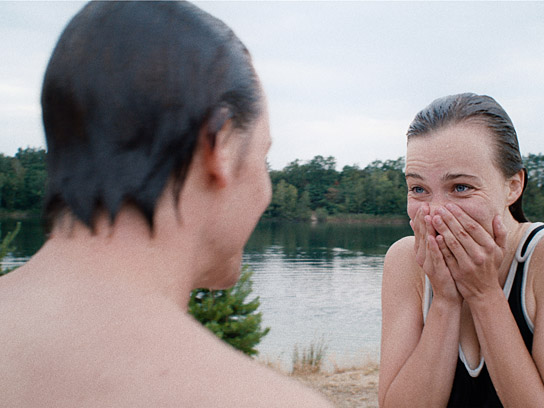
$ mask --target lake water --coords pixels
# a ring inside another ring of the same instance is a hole
[[[396,240],[411,233],[408,225],[322,224],[261,222],[252,235],[245,249],[243,261],[254,270],[253,281],[254,294],[260,297],[263,326],[272,328],[258,348],[263,359],[289,367],[295,345],[301,350],[314,343],[324,342],[327,348],[328,363],[343,366],[363,362],[369,355],[376,358],[379,352],[381,318],[380,303],[381,281],[384,255],[388,247]],[[19,234],[14,243],[16,251],[5,259],[5,266],[17,266],[26,261],[42,244],[44,238],[39,221],[25,221]],[[15,221],[1,221],[0,226],[2,235],[15,227]]]

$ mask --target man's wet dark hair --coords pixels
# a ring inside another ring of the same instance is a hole
[[[418,113],[410,125],[407,134],[408,141],[412,138],[427,135],[442,128],[468,121],[484,125],[492,134],[495,147],[495,163],[505,178],[511,177],[521,170],[525,173],[523,190],[518,200],[509,207],[510,211],[515,219],[520,222],[528,221],[523,211],[522,204],[523,192],[527,184],[527,172],[524,166],[520,152],[517,134],[510,118],[504,109],[492,97],[471,93],[452,95],[437,99]]]
[[[156,203],[170,177],[174,177],[176,197],[181,189],[195,150],[199,133],[206,126],[212,147],[215,136],[227,119],[231,119],[235,128],[245,129],[253,123],[261,112],[261,90],[248,51],[231,30],[222,22],[189,3],[181,2],[121,2],[90,2],[71,20],[58,41],[46,70],[42,92],[43,119],[48,149],[48,185],[45,203],[45,215],[51,223],[63,210],[68,210],[92,229],[96,210],[105,210],[113,221],[123,204],[130,203],[139,209],[151,227]]]

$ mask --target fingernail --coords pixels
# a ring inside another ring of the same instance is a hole
[[[441,225],[442,225],[443,221],[441,217],[439,216],[435,216],[433,220],[436,224]]]
[[[445,209],[443,207],[439,207],[437,211],[439,213],[443,215],[446,213]]]
[[[453,204],[449,203],[447,205],[446,203],[446,208],[451,211],[455,209],[455,206]]]

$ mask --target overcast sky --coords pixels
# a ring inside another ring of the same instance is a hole
[[[339,170],[346,164],[364,166],[374,160],[396,159],[405,153],[405,132],[415,114],[434,99],[445,95],[469,91],[493,96],[509,113],[517,129],[523,154],[543,152],[544,141],[542,134],[544,113],[544,2],[314,2],[245,2],[196,2],[199,6],[225,22],[236,32],[251,52],[269,100],[273,144],[269,157],[272,168],[280,169],[295,159],[308,160],[316,155],[335,156]],[[83,6],[83,2],[19,2],[1,1],[0,6],[0,153],[13,155],[19,147],[44,147],[44,141],[39,100],[41,81],[50,54],[62,30],[72,16]]]

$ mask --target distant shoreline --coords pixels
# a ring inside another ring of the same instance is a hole
[[[318,219],[313,213],[311,218],[307,220],[295,221],[288,220],[280,217],[267,217],[261,218],[261,221],[288,222],[313,223],[355,224],[384,225],[408,225],[409,217],[402,215],[383,215],[359,214],[341,213],[343,214],[330,215],[323,219]],[[42,215],[41,211],[32,210],[26,211],[22,210],[12,211],[0,210],[0,220],[18,220],[41,219]]]
[[[380,215],[358,214],[340,214],[336,215],[327,217],[325,222],[334,223],[357,223],[377,225],[408,225],[410,219],[406,216],[394,215]]]
[[[26,211],[22,210],[11,211],[1,210],[0,208],[0,220],[20,220],[37,219],[41,219],[42,215],[41,211],[33,210]]]
[[[316,217],[315,211],[310,218],[305,220],[293,220],[280,217],[265,217],[261,218],[261,221],[272,222],[283,222],[290,223],[288,222],[301,223],[321,223],[344,224],[358,224],[381,225],[409,225],[409,217],[404,215],[383,215],[361,214],[340,213],[342,214],[329,215],[325,217]]]

